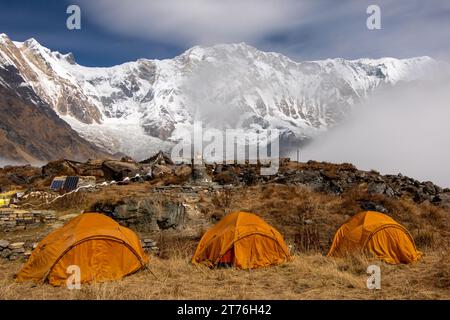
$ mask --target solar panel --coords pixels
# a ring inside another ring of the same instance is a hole
[[[63,189],[66,191],[71,191],[76,189],[78,184],[79,178],[78,176],[68,176],[65,181]]]
[[[55,191],[56,191],[62,188],[63,187],[64,181],[62,180],[53,180],[51,184],[50,189],[54,190]]]

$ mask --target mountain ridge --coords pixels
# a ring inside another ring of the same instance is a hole
[[[247,130],[257,130],[275,128],[299,141],[313,137],[340,122],[354,106],[362,102],[375,90],[381,87],[394,85],[400,81],[413,81],[419,79],[431,69],[439,68],[439,63],[428,56],[406,59],[387,58],[347,60],[340,58],[312,61],[296,62],[279,53],[261,51],[244,43],[234,44],[220,44],[209,47],[194,46],[175,58],[160,60],[141,59],[110,67],[86,67],[77,64],[71,53],[63,54],[45,48],[34,39],[21,42],[13,42],[3,33],[0,37],[0,69],[13,65],[24,80],[19,86],[28,86],[64,120],[86,140],[113,153],[120,151],[137,158],[143,158],[160,149],[167,150],[177,141],[183,138],[187,129],[192,129],[193,122],[200,120],[208,127],[221,129],[240,128]]]

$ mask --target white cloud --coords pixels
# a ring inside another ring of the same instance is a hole
[[[447,33],[450,26],[450,2],[446,0],[434,0],[432,6],[426,4],[421,0],[379,0],[375,3],[381,7],[382,30],[368,30],[366,26],[367,6],[374,3],[370,0],[341,0],[338,4],[333,0],[318,0],[314,1],[300,0],[133,0],[132,2],[120,0],[79,0],[84,17],[110,31],[120,34],[137,37],[186,48],[199,44],[207,44],[246,42],[265,50],[281,52],[290,56],[307,60],[334,57],[354,58],[391,56],[398,57],[406,57],[428,55],[438,58],[447,58],[450,54],[450,46]]]
[[[257,41],[268,34],[294,28],[300,21],[299,13],[307,5],[295,0],[156,0],[149,1],[141,0],[135,0],[131,2],[119,0],[99,0],[93,1],[81,0],[82,12],[87,14],[92,20],[115,32],[147,38],[153,40],[184,45],[203,44],[226,42]]]
[[[383,173],[397,174],[401,173],[420,180],[429,180],[442,186],[450,187],[450,141],[450,127],[447,122],[450,117],[450,109],[448,103],[450,99],[450,81],[448,76],[445,80],[407,85],[402,84],[387,90],[378,92],[365,104],[359,107],[352,117],[323,136],[316,139],[302,151],[302,162],[311,159],[341,163],[346,162],[355,164],[358,168],[367,170],[374,169]]]

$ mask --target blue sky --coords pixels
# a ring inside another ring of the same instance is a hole
[[[404,57],[427,55],[440,59],[450,60],[450,0],[383,0],[377,1],[355,0],[318,0],[314,1],[286,0],[137,0],[130,1],[116,0],[78,0],[74,1],[52,0],[0,0],[0,32],[6,33],[13,40],[21,41],[33,37],[45,46],[64,53],[73,52],[78,63],[90,66],[107,66],[143,58],[172,58],[196,44],[210,45],[217,43],[245,42],[262,50],[280,52],[298,61],[340,57],[351,59],[366,57],[376,58],[385,56]],[[66,27],[66,7],[71,4],[79,4],[82,14],[82,30],[69,31]],[[381,9],[382,30],[367,30],[366,25],[368,4],[378,4]]]

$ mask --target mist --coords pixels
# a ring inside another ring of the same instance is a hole
[[[6,159],[0,157],[0,168],[4,168],[6,166],[19,166],[27,164],[24,162],[12,160]]]
[[[378,91],[362,105],[356,106],[353,113],[342,123],[321,136],[317,137],[301,151],[301,161],[316,160],[338,163],[349,162],[361,169],[366,170],[374,169],[384,174],[396,174],[400,173],[422,181],[431,181],[443,187],[450,187],[450,77],[436,77],[433,81],[407,83],[400,83],[391,88]],[[290,156],[295,159],[295,154]]]

